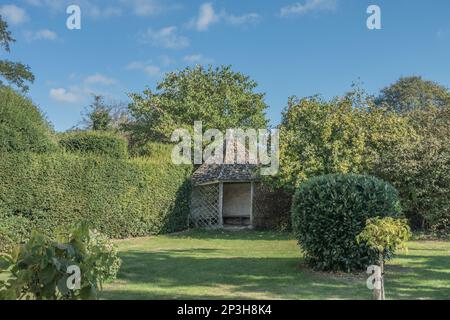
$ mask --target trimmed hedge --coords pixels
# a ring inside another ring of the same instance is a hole
[[[60,146],[67,151],[101,155],[115,158],[124,159],[128,158],[128,141],[122,136],[111,132],[101,131],[75,131],[69,133],[61,134],[59,142]]]
[[[356,175],[333,174],[312,178],[301,185],[295,194],[292,207],[292,220],[294,233],[306,255],[307,260],[314,269],[329,271],[342,271],[349,272],[355,270],[360,270],[377,261],[377,253],[369,249],[363,243],[358,245],[356,237],[364,228],[368,219],[373,217],[398,216],[401,212],[398,193],[392,185],[377,178],[368,176]]]
[[[57,144],[50,127],[37,107],[33,104],[31,100],[14,91],[13,89],[0,86],[0,152],[15,152],[30,151],[39,153],[57,150]]]
[[[87,220],[93,228],[113,238],[120,238],[150,235],[178,231],[186,227],[189,206],[190,184],[188,178],[191,172],[190,166],[180,167],[166,161],[162,162],[141,158],[126,160],[68,153],[37,154],[27,153],[0,153],[0,251],[13,244],[26,240],[33,229],[52,236],[56,229],[67,228],[80,221]]]

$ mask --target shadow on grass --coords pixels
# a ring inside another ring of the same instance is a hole
[[[450,299],[450,257],[447,255],[441,255],[429,256],[408,254],[397,257],[403,263],[400,265],[388,265],[386,271],[386,284],[387,288],[391,287],[396,289],[390,293],[392,299]]]
[[[213,239],[218,240],[259,240],[263,241],[282,240],[289,240],[294,239],[292,234],[285,232],[281,232],[258,230],[246,230],[234,231],[226,230],[190,229],[190,230],[174,234],[168,235],[168,237],[180,238],[181,239],[185,238],[203,240]]]
[[[264,256],[252,257],[251,255],[237,256],[233,255],[232,247],[210,248],[195,247],[185,249],[181,247],[147,251],[131,250],[120,253],[123,263],[117,281],[107,286],[102,297],[108,299],[223,299],[371,299],[371,293],[366,286],[366,277],[364,273],[355,275],[315,272],[304,266],[302,258]],[[450,299],[449,260],[448,253],[432,249],[434,255],[423,255],[411,248],[409,255],[399,255],[395,264],[388,263],[386,270],[386,294],[388,299]],[[183,233],[167,236],[171,238],[185,240],[240,240],[250,240],[271,241],[292,239],[291,235],[286,233],[247,231],[234,232],[217,230],[208,231],[202,230],[191,230]]]
[[[149,288],[149,290],[105,290],[103,297],[110,299],[162,299],[166,298],[177,299],[233,299],[240,298],[244,299],[263,298],[286,299],[318,299],[335,298],[340,299],[369,298],[364,279],[331,275],[298,269],[300,260],[293,258],[236,258],[214,257],[218,252],[213,249],[196,249],[194,250],[174,250],[158,252],[128,252],[121,255],[123,262],[123,267],[118,277],[120,282],[135,288],[142,287]],[[204,256],[200,257],[194,256],[202,253],[207,253],[208,257]]]

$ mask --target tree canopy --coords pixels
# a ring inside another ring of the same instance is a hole
[[[419,76],[414,76],[410,77],[403,77],[393,84],[381,90],[380,94],[376,100],[377,105],[386,107],[391,110],[402,113],[425,108],[428,107],[437,107],[439,108],[450,103],[450,93],[447,88],[435,82],[424,80]]]
[[[373,106],[369,97],[364,98],[357,90],[348,94],[327,101],[317,96],[303,98],[291,97],[284,112],[280,126],[280,170],[277,176],[268,180],[276,185],[292,192],[301,184],[313,176],[336,173],[368,173],[383,151],[395,145],[403,145],[414,135],[406,120],[394,113]]]
[[[84,120],[88,129],[96,131],[104,131],[110,129],[113,120],[111,114],[111,108],[105,104],[103,96],[97,95],[93,95],[94,100],[93,103],[90,105],[86,113]]]
[[[264,128],[268,125],[264,112],[267,107],[264,101],[265,94],[256,92],[257,83],[244,74],[232,71],[231,66],[222,66],[218,68],[197,66],[195,67],[188,67],[181,71],[168,73],[165,77],[157,86],[156,91],[147,89],[142,93],[136,93],[130,94],[131,101],[129,108],[134,121],[127,126],[135,142],[160,141],[168,141],[174,129],[179,128],[186,128],[191,131],[195,121],[202,121],[204,130],[215,128],[223,131],[229,128]]]
[[[0,77],[4,79],[9,84],[17,86],[20,90],[24,91],[28,91],[28,87],[25,82],[34,82],[34,75],[30,72],[30,67],[21,63],[7,60],[0,60]],[[0,45],[8,54],[10,51],[10,46],[15,40],[12,35],[8,28],[7,22],[3,20],[0,15]],[[4,85],[3,81],[0,78],[0,86]]]

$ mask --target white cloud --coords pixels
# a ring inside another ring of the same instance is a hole
[[[150,63],[140,62],[141,61],[137,61],[130,63],[126,68],[129,70],[137,70],[145,72],[145,73],[151,77],[156,77],[160,75],[161,75],[161,69],[157,66]]]
[[[211,3],[205,3],[201,5],[199,11],[198,16],[192,20],[189,24],[192,28],[192,25],[198,31],[204,31],[208,30],[210,26],[221,21],[223,21],[231,25],[236,25],[255,24],[261,20],[261,16],[256,13],[249,13],[241,15],[236,15],[230,14],[223,10],[221,12],[217,13]]]
[[[298,15],[302,15],[314,11],[332,11],[336,9],[337,5],[337,0],[307,0],[303,3],[298,2],[281,8],[280,11],[280,15],[283,16]]]
[[[150,76],[157,76],[161,74],[161,71],[159,67],[152,65],[148,65],[150,66],[145,66],[144,71],[144,72]]]
[[[157,1],[149,0],[135,0],[133,1],[129,1],[132,3],[134,15],[135,14],[138,16],[146,16],[153,15],[160,12],[161,8],[156,2]]]
[[[58,37],[56,33],[48,29],[42,29],[35,32],[29,31],[27,31],[25,32],[25,36],[28,41],[41,40],[49,40],[53,41],[58,39]]]
[[[135,61],[136,62],[131,62],[131,63],[127,65],[126,69],[129,70],[133,70],[142,69],[144,65],[144,63]]]
[[[215,23],[219,21],[220,17],[216,14],[214,9],[211,3],[205,3],[203,4],[202,4],[199,10],[199,14],[196,20],[195,25],[197,30],[200,31],[206,31],[209,27],[210,25]]]
[[[225,18],[227,22],[233,25],[255,24],[261,20],[261,16],[259,14],[255,13],[248,13],[250,14],[245,14],[240,16],[230,15],[225,15]]]
[[[65,8],[67,8],[67,0],[26,0],[27,3],[32,6],[39,7],[44,7],[44,6],[48,8],[52,11],[65,11]]]
[[[117,5],[108,6],[102,7],[95,3],[97,1],[89,0],[79,0],[75,1],[71,0],[25,0],[29,5],[39,7],[48,7],[51,11],[60,13],[63,12],[65,13],[66,8],[70,5],[75,4],[79,5],[81,9],[83,14],[90,17],[97,18],[119,16],[122,14],[122,9]]]
[[[84,81],[87,84],[93,84],[108,85],[112,85],[117,83],[117,81],[116,80],[103,75],[98,73],[96,73],[85,78]]]
[[[138,16],[148,16],[155,15],[170,9],[175,8],[175,6],[170,6],[163,4],[158,0],[120,0],[120,2],[127,6],[131,8],[132,13]]]
[[[80,98],[75,92],[69,91],[63,88],[52,88],[54,89],[50,89],[50,93],[49,94],[51,99],[52,99],[59,102],[69,103],[73,103],[77,102]]]
[[[14,25],[18,25],[28,21],[29,18],[25,10],[15,5],[4,5],[0,6],[0,14],[9,24]]]
[[[194,64],[210,64],[214,62],[214,60],[210,58],[205,57],[201,54],[194,54],[192,55],[188,55],[183,58],[183,61]]]
[[[189,46],[190,42],[188,38],[177,34],[177,27],[173,26],[169,26],[158,30],[154,30],[150,28],[145,32],[141,35],[140,40],[144,43],[148,43],[152,45],[157,47],[161,47],[173,49],[179,49],[184,48]]]

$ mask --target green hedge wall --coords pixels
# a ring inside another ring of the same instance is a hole
[[[120,238],[150,235],[177,231],[185,228],[189,211],[190,185],[188,178],[192,168],[176,166],[167,161],[161,162],[143,158],[125,160],[67,153],[40,154],[24,153],[5,153],[0,155],[0,251],[15,243],[25,240],[34,228],[51,236],[56,229],[68,227],[81,220],[88,220],[92,227],[113,238]]]
[[[61,134],[59,141],[60,146],[67,151],[101,155],[115,158],[126,159],[128,156],[128,141],[123,137],[115,133],[102,131],[75,131],[72,132]]]
[[[0,152],[15,152],[30,151],[39,153],[57,150],[57,143],[49,123],[45,120],[40,110],[35,106],[31,100],[9,88],[0,86]]]

